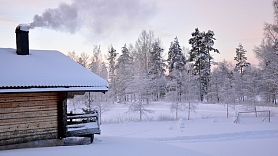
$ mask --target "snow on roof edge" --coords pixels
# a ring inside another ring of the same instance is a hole
[[[3,93],[19,93],[42,92],[76,92],[80,91],[91,92],[104,92],[108,91],[108,88],[106,87],[70,87],[68,88],[36,88],[20,89],[0,89],[0,94]]]

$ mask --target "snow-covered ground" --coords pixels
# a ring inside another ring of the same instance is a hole
[[[117,156],[121,156],[125,155],[129,156],[155,155],[162,156],[182,156],[186,155],[199,156],[207,155],[220,156],[250,156],[248,155],[257,156],[265,155],[272,156],[276,156],[278,152],[277,144],[278,142],[278,108],[257,107],[257,110],[271,110],[271,120],[270,124],[267,119],[262,123],[263,115],[259,115],[256,119],[255,114],[240,118],[240,124],[233,123],[233,117],[236,111],[246,111],[243,107],[238,106],[229,108],[229,118],[226,118],[226,108],[224,105],[202,104],[197,105],[196,113],[191,113],[191,120],[186,120],[187,112],[180,112],[180,117],[183,117],[183,122],[171,121],[175,116],[175,113],[169,111],[169,104],[165,103],[155,103],[149,108],[155,111],[153,114],[149,114],[142,122],[135,122],[131,120],[138,120],[138,114],[125,113],[127,110],[127,106],[115,104],[111,110],[103,115],[103,124],[101,126],[102,134],[95,136],[94,144],[86,145],[55,147],[23,149],[0,151],[0,156],[14,156],[21,155],[35,156],[64,155],[71,156],[80,155],[85,156],[90,155],[105,156],[110,155]]]

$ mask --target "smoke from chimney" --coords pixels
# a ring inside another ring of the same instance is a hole
[[[52,9],[47,9],[40,15],[35,15],[31,24],[30,22],[30,28],[42,27],[59,31],[66,32],[74,33],[84,26],[95,33],[101,34],[104,31],[111,29],[118,28],[123,29],[127,29],[139,24],[144,23],[155,13],[156,8],[154,4],[146,4],[139,0],[88,0],[72,0],[72,4],[61,3],[58,8]]]

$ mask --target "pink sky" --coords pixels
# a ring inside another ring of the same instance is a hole
[[[264,22],[272,23],[273,19],[273,13],[272,0],[178,0],[169,1],[167,0],[142,0],[142,4],[147,5],[152,5],[156,8],[154,12],[146,15],[146,19],[139,20],[132,23],[121,18],[113,17],[113,26],[104,29],[103,33],[99,34],[90,30],[94,28],[84,26],[74,34],[41,28],[37,28],[29,32],[31,49],[48,49],[61,51],[66,54],[70,51],[74,51],[78,53],[84,52],[91,53],[93,45],[101,44],[102,53],[107,53],[107,49],[108,45],[113,44],[117,51],[120,52],[122,45],[132,43],[134,44],[142,30],[152,30],[156,36],[162,40],[166,54],[170,44],[177,35],[181,46],[190,47],[188,41],[192,33],[197,26],[202,31],[213,30],[215,34],[215,48],[219,48],[220,54],[214,54],[216,61],[228,60],[232,60],[235,55],[235,49],[240,42],[247,51],[248,60],[253,63],[257,64],[253,54],[254,46],[258,46],[261,42],[263,37],[263,28]],[[41,15],[47,8],[57,8],[62,1],[70,5],[72,0],[14,0],[1,2],[0,11],[1,32],[0,33],[0,47],[8,47],[15,48],[15,36],[14,31],[16,26],[21,23],[31,23],[35,14]],[[96,17],[82,19],[90,22],[95,18],[100,19],[104,21],[109,20],[109,16],[105,16],[99,13]],[[128,6],[131,10],[137,7],[131,5]],[[118,26],[126,25],[125,28]]]

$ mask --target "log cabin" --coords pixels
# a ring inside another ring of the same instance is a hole
[[[27,26],[23,25],[16,26],[16,49],[8,48],[0,48],[0,150],[29,147],[35,147],[63,145],[63,138],[77,134],[73,132],[69,133],[67,126],[67,98],[71,98],[76,94],[81,94],[87,92],[104,92],[108,91],[108,82],[72,60],[68,57],[60,52],[51,50],[30,50],[28,35],[29,31]],[[96,132],[85,133],[80,135],[92,135],[95,133],[100,133],[100,129]],[[75,117],[70,117],[72,121]]]

